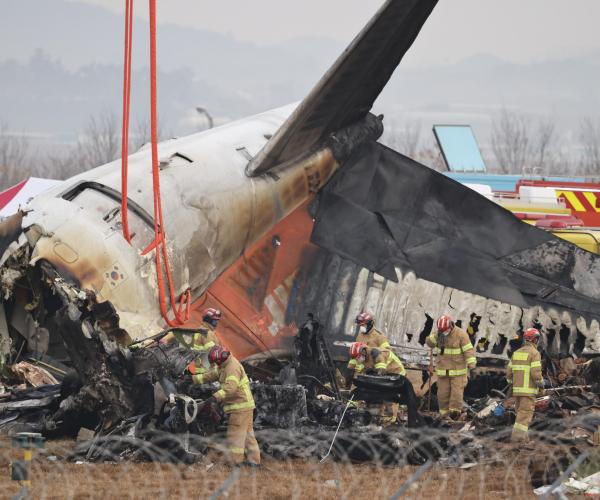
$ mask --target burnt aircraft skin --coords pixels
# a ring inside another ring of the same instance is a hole
[[[250,245],[326,183],[339,165],[328,148],[317,152],[284,170],[272,170],[269,175],[252,178],[242,173],[247,160],[240,148],[258,147],[282,122],[287,110],[281,110],[183,139],[170,141],[161,145],[160,154],[169,163],[161,173],[166,228],[177,293],[190,288],[194,299]],[[153,254],[141,255],[141,251],[153,240],[152,226],[137,214],[142,213],[149,222],[153,203],[151,180],[149,173],[150,151],[146,150],[130,156],[130,199],[139,212],[129,209],[134,234],[132,247],[122,237],[118,199],[112,199],[103,192],[117,192],[120,187],[119,162],[115,162],[73,178],[32,202],[22,220],[23,233],[16,245],[30,245],[29,266],[45,260],[62,275],[71,279],[79,289],[93,291],[99,302],[110,301],[118,312],[122,327],[134,341],[159,332],[165,326],[157,305],[157,288]],[[37,238],[33,245],[28,239],[34,232]]]

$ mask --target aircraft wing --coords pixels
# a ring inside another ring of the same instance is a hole
[[[249,164],[247,170],[248,175],[255,176],[310,152],[331,134],[360,120],[367,114],[378,96],[407,51],[415,40],[421,28],[439,0],[387,0],[381,8],[269,141]]]

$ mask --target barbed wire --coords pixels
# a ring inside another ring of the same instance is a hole
[[[264,466],[258,470],[228,466],[224,435],[173,434],[155,430],[97,437],[90,441],[48,441],[45,448],[35,452],[30,471],[32,498],[140,498],[144,497],[169,498],[193,497],[198,498],[350,498],[372,495],[389,498],[399,493],[406,498],[449,498],[532,497],[534,488],[551,484],[583,453],[589,454],[576,471],[581,476],[595,472],[600,464],[600,456],[589,441],[600,417],[592,413],[554,420],[544,429],[531,428],[529,444],[509,443],[511,424],[497,425],[491,432],[488,424],[454,424],[433,420],[435,425],[416,429],[395,425],[384,428],[372,425],[341,428],[333,445],[331,455],[322,464],[336,429],[317,425],[283,429],[256,428]],[[19,493],[20,485],[10,480],[9,464],[20,458],[22,451],[11,447],[8,438],[2,438],[0,465],[5,477],[0,477],[1,496],[8,498]]]

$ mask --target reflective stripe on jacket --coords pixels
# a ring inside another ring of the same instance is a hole
[[[354,358],[350,360],[348,364],[348,368],[355,371],[356,374],[361,373],[364,371],[365,367],[365,363],[359,363],[356,358],[355,360]]]
[[[386,336],[381,333],[373,327],[366,333],[359,333],[356,338],[355,342],[361,342],[366,344],[368,348],[388,349],[390,348],[390,344]],[[360,373],[357,369],[357,360],[351,359],[348,364],[348,368],[358,373]],[[373,368],[373,362],[369,355],[360,372],[368,368]]]
[[[207,352],[218,343],[214,328],[210,324],[203,322],[202,326],[198,330],[193,336],[192,349],[196,351],[200,351]]]
[[[401,361],[393,351],[389,350],[383,350],[379,352],[379,354],[374,360],[374,366],[376,370],[383,370],[385,374],[396,375],[406,375],[406,371]]]
[[[198,376],[211,370],[208,366],[208,361],[207,356],[210,349],[219,343],[215,333],[215,329],[209,324],[203,321],[202,325],[193,336],[191,349],[203,355],[190,365],[190,372]]]
[[[538,383],[542,382],[541,356],[535,345],[529,342],[525,342],[524,346],[513,353],[512,358],[507,367],[507,380],[513,384],[512,391],[514,395],[524,395],[535,396],[538,391]]]
[[[476,359],[474,349],[467,333],[455,325],[453,329],[445,338],[444,348],[439,348],[437,341],[437,332],[435,331],[427,337],[426,342],[429,347],[438,347],[439,351],[437,356],[436,369],[436,375],[441,376],[457,376],[466,375],[468,369],[476,367]]]
[[[204,374],[193,376],[194,383],[206,383],[213,382],[218,380],[221,388],[212,395],[223,404],[223,408],[226,413],[249,410],[255,408],[255,403],[250,388],[249,380],[241,363],[231,354],[228,359],[214,370]]]

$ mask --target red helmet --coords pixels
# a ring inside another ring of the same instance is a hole
[[[360,326],[365,325],[366,325],[374,320],[374,316],[370,313],[366,312],[362,312],[356,316],[355,322]]]
[[[537,341],[540,337],[540,333],[538,329],[534,328],[529,328],[527,329],[526,329],[523,336],[525,341],[532,342],[533,342]]]
[[[358,358],[363,352],[367,348],[367,344],[366,344],[362,342],[355,342],[351,344],[349,352],[350,352],[350,357],[354,359]]]
[[[208,356],[209,362],[213,364],[219,365],[226,361],[230,355],[230,352],[220,345],[216,345],[210,349]]]
[[[207,308],[203,313],[203,318],[206,318],[218,321],[219,320],[221,319],[222,315],[221,311],[219,309],[211,308]]]
[[[437,321],[436,325],[437,327],[438,332],[444,332],[452,328],[454,325],[453,319],[448,315],[442,315]]]

